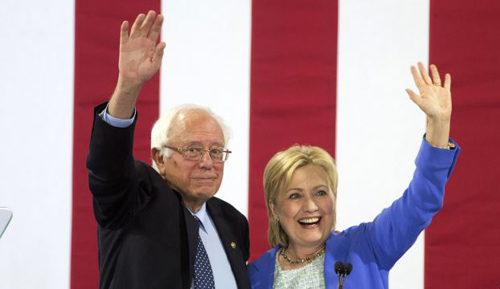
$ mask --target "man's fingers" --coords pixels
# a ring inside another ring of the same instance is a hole
[[[159,14],[156,18],[152,26],[151,31],[148,37],[148,38],[156,43],[160,35],[161,31],[162,24],[164,19],[163,15]]]
[[[148,12],[145,19],[142,24],[140,28],[140,36],[143,37],[147,37],[150,31],[152,25],[155,20],[156,16],[156,12],[151,10],[151,11]]]
[[[447,73],[445,76],[444,88],[449,92],[450,92],[451,88],[451,75]]]
[[[146,17],[144,14],[139,14],[133,24],[132,27],[130,34],[130,38],[134,38],[139,36],[140,34],[140,29]]]
[[[161,64],[162,59],[164,52],[164,50],[166,46],[166,43],[164,42],[160,42],[156,47],[155,52],[153,56],[152,61],[153,63],[158,65],[159,67]]]
[[[441,86],[442,85],[439,73],[437,68],[433,63],[430,67],[432,76],[433,84],[439,86]]]
[[[432,85],[432,81],[427,72],[424,66],[421,62],[418,62],[418,67],[420,74],[422,78],[426,84]]]
[[[128,38],[128,33],[129,25],[128,21],[124,21],[121,26],[120,31],[120,44],[127,42]]]
[[[421,77],[420,76],[417,70],[414,66],[411,66],[411,72],[415,83],[418,88],[421,89],[424,84],[425,84]]]

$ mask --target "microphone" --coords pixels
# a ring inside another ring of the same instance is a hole
[[[338,275],[342,274],[342,273],[344,270],[344,266],[343,262],[339,261],[337,261],[334,266],[336,274]]]
[[[351,272],[353,268],[353,265],[350,263],[346,263],[344,268],[344,272],[347,277]]]
[[[350,263],[344,263],[340,261],[337,261],[335,264],[334,268],[336,273],[338,276],[339,286],[338,284],[338,289],[343,289],[344,287],[344,283],[346,278],[351,272],[353,268],[352,264]]]

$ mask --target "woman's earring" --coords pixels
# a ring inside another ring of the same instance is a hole
[[[276,223],[277,221],[279,224],[280,220],[279,217],[276,217],[275,221],[276,219]]]

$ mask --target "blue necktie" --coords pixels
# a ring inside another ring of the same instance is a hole
[[[194,289],[214,289],[215,287],[213,274],[209,259],[201,238],[198,234],[198,241],[195,259],[194,270]],[[195,216],[194,216],[196,220],[200,220]]]

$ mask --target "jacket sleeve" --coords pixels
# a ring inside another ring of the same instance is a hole
[[[95,218],[100,226],[106,228],[118,228],[126,224],[150,199],[150,182],[140,182],[141,178],[148,178],[147,173],[138,170],[132,154],[135,123],[129,127],[123,128],[114,127],[103,121],[99,114],[106,106],[106,102],[96,107],[94,111],[94,119],[89,151],[86,164],[88,169],[89,187],[92,193]]]
[[[450,176],[460,151],[459,146],[455,144],[455,148],[450,150],[434,148],[423,139],[421,147],[415,162],[416,166],[412,181],[402,196],[389,207],[383,210],[366,228],[367,237],[372,247],[379,266],[387,270],[391,269],[395,263],[414,243],[419,235],[430,223],[434,215],[442,208],[445,191],[445,186]]]

